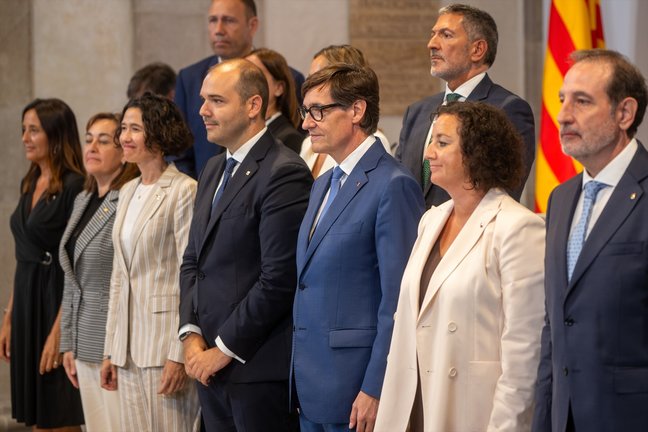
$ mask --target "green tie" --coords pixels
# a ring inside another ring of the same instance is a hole
[[[422,186],[424,190],[426,186],[430,181],[430,177],[431,173],[429,161],[426,159],[423,160],[423,165],[421,181]],[[463,97],[461,94],[455,93],[448,93],[446,96],[446,103],[458,101],[459,99]],[[428,146],[431,142],[432,136],[427,144]]]

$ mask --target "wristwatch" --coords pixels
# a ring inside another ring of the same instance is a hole
[[[188,338],[191,333],[194,333],[191,331],[187,331],[181,334],[180,333],[179,339],[181,342]]]

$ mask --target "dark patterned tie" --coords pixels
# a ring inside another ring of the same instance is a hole
[[[232,175],[233,170],[237,163],[237,161],[231,157],[227,159],[222,181],[220,186],[216,193],[212,202],[211,212],[210,217],[213,216],[214,209],[215,209],[218,202],[223,194],[223,192],[227,185]]]

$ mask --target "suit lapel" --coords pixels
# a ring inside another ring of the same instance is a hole
[[[320,176],[315,182],[312,188],[308,207],[301,224],[298,238],[297,253],[296,252],[297,259],[298,273],[302,272],[306,259],[306,252],[311,240],[310,235],[314,222],[316,216],[326,194],[332,174],[332,170],[329,170]]]
[[[479,204],[446,252],[432,276],[420,310],[419,319],[432,302],[432,300],[440,287],[445,281],[456,269],[463,260],[470,252],[481,237],[491,220],[494,219],[499,211],[502,197],[505,193],[496,189],[491,189],[484,197]]]
[[[169,165],[158,180],[152,190],[134,224],[133,230],[134,236],[132,257],[136,256],[139,239],[146,225],[152,218],[166,198],[167,193],[166,190],[171,184],[174,177],[179,173],[174,165]]]
[[[138,178],[126,184],[120,192],[120,200],[122,211],[117,212],[113,230],[113,237],[115,240],[113,243],[117,263],[121,268],[123,274],[128,274],[129,272],[125,259],[123,251],[120,232],[123,226],[129,203],[130,203],[137,188],[142,178]]]
[[[417,248],[413,250],[411,256],[412,262],[408,263],[408,273],[412,277],[407,279],[411,287],[409,290],[410,294],[410,305],[413,312],[413,316],[418,317],[420,306],[421,276],[431,251],[441,232],[453,208],[453,201],[450,200],[438,207],[433,207],[429,210],[430,214],[426,219],[430,221],[430,226],[426,227],[420,239],[417,239]],[[403,280],[407,280],[404,275]]]
[[[442,91],[438,97],[431,101],[431,102],[425,109],[423,116],[427,119],[425,123],[421,123],[421,127],[416,132],[416,137],[414,143],[417,144],[416,154],[418,158],[418,172],[421,173],[416,180],[421,183],[422,177],[422,167],[424,151],[428,144],[427,138],[432,124],[432,116],[433,114],[443,102],[444,94]],[[424,191],[424,195],[426,198],[433,185],[428,178],[425,183]]]
[[[601,250],[609,241],[612,236],[626,219],[643,196],[643,190],[638,181],[648,176],[648,155],[643,149],[638,148],[628,168],[620,180],[585,242],[580,255],[576,263],[569,286],[569,292],[598,255]]]
[[[320,219],[307,248],[303,266],[307,265],[314,252],[340,215],[356,195],[368,181],[367,173],[376,167],[380,158],[386,153],[380,141],[376,140],[362,157],[349,175],[332,203],[324,216]],[[326,179],[330,181],[330,177],[333,173],[326,173]]]
[[[228,183],[226,188],[216,205],[215,209],[209,220],[205,234],[205,237],[210,235],[223,213],[229,206],[242,189],[254,176],[259,168],[259,161],[263,160],[270,148],[274,143],[274,139],[267,130],[258,141],[253,146]],[[219,170],[221,174],[224,168]]]
[[[551,208],[550,220],[557,223],[550,222],[552,227],[555,227],[554,241],[547,241],[547,245],[553,245],[552,251],[547,251],[547,256],[553,256],[556,261],[556,269],[564,288],[567,286],[567,275],[566,256],[567,246],[571,225],[578,200],[581,192],[582,180],[582,174],[580,174],[563,184],[563,189],[552,198],[555,202]]]
[[[78,259],[89,243],[105,225],[109,221],[111,216],[115,213],[117,201],[119,196],[119,192],[110,190],[106,195],[103,201],[93,216],[78,237],[74,253],[74,263],[76,263]],[[87,206],[89,199],[87,199],[84,204],[84,211]]]
[[[194,214],[195,225],[199,228],[199,233],[195,234],[196,250],[200,253],[207,237],[207,233],[213,229],[214,223],[210,224],[212,202],[221,177],[223,173],[225,166],[226,153],[224,152],[214,157],[215,161],[213,172],[208,172],[212,170],[209,165],[206,166],[199,179],[199,186],[205,185],[199,202],[198,200]]]
[[[69,240],[73,231],[74,231],[88,204],[91,194],[83,190],[79,195],[75,203],[74,209],[68,221],[68,223],[60,242],[61,245],[65,245]],[[75,257],[69,257],[67,250],[63,249],[63,253],[61,253],[59,257],[61,268],[67,273],[72,273],[72,262],[75,261]],[[75,249],[78,248],[78,240]]]
[[[491,88],[493,84],[491,79],[489,77],[487,73],[484,77],[467,97],[466,100],[473,101],[482,101],[487,99],[489,95]]]

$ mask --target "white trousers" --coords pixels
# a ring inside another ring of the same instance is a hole
[[[88,362],[76,359],[75,362],[80,390],[81,399],[87,432],[120,432],[120,408],[118,391],[108,391],[100,387],[100,372],[101,364]]]

